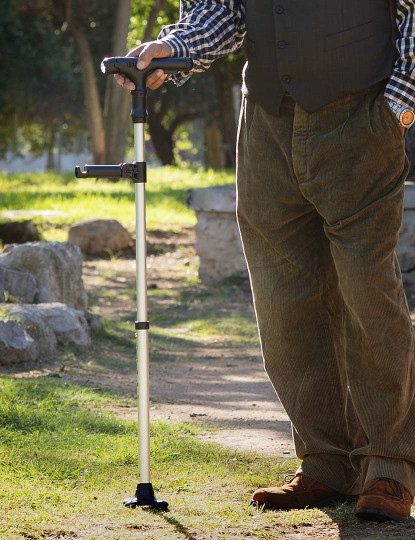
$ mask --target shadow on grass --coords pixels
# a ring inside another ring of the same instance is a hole
[[[183,325],[184,330],[193,324],[193,332],[200,333],[201,337],[222,333],[226,339],[231,331],[242,339],[247,338],[257,341],[257,332],[249,287],[245,279],[236,284],[232,281],[225,282],[218,288],[208,288],[202,285],[185,285],[171,289],[168,297],[163,289],[156,289],[151,291],[149,297],[150,338],[152,346],[161,351],[182,351],[187,352],[193,348],[208,349],[219,349],[221,345],[193,338],[164,334],[163,329],[171,327],[174,335],[176,325]],[[104,340],[109,344],[118,345],[132,350],[135,346],[134,335],[132,325],[132,317],[130,313],[119,316],[117,320],[105,320],[101,329],[94,331],[94,337],[99,340]],[[236,338],[235,346],[239,345]]]
[[[379,523],[361,520],[355,517],[356,503],[349,502],[339,506],[327,507],[321,510],[338,526],[338,538],[341,540],[348,540],[352,539],[361,540],[413,540],[415,537],[415,519],[411,518],[408,522],[404,524],[391,522]]]
[[[197,537],[192,534],[187,527],[186,527],[177,519],[170,514],[165,512],[161,512],[155,509],[147,509],[145,510],[155,515],[160,518],[164,519],[167,523],[173,526],[175,531],[182,535],[187,540],[197,540]]]

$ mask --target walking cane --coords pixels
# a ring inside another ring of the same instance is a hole
[[[156,499],[151,481],[150,466],[149,401],[149,350],[148,339],[149,323],[147,319],[146,219],[145,212],[145,194],[146,172],[144,127],[147,117],[146,100],[147,96],[146,79],[149,74],[157,69],[161,69],[167,74],[188,73],[192,66],[192,61],[188,58],[166,58],[153,60],[145,70],[137,70],[137,59],[133,57],[113,57],[102,60],[101,68],[104,74],[125,74],[135,85],[135,90],[131,91],[132,99],[132,108],[131,115],[134,126],[134,163],[121,163],[117,165],[85,165],[83,171],[77,166],[74,173],[77,178],[104,177],[127,178],[135,184],[136,242],[136,288],[137,318],[135,325],[137,367],[139,448],[139,459],[140,479],[134,497],[123,500],[125,507],[148,506],[166,511],[169,503]]]

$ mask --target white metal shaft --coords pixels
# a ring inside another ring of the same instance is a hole
[[[148,330],[136,330],[137,381],[138,399],[139,454],[140,483],[150,483],[150,433],[149,410],[149,347]],[[145,202],[145,183],[135,183],[136,236],[136,287],[137,321],[142,322],[147,321],[147,277],[146,254],[146,225]],[[145,162],[144,123],[134,123],[134,160],[140,162]]]

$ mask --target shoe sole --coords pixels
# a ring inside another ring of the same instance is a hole
[[[381,522],[392,521],[404,523],[409,521],[410,517],[404,517],[394,514],[382,509],[372,508],[368,508],[365,507],[357,509],[355,513],[356,517],[364,520]]]
[[[252,499],[249,504],[250,506],[254,506],[261,509],[268,510],[287,510],[310,508],[321,508],[329,506],[334,506],[346,502],[357,502],[358,496],[341,495],[341,496],[334,497],[320,501],[312,505],[308,505],[301,507],[283,508],[276,506],[269,505]]]

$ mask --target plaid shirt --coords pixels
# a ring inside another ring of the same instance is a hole
[[[157,38],[169,44],[172,50],[172,56],[180,56],[192,58],[194,64],[193,71],[203,71],[209,68],[213,61],[234,51],[240,47],[243,41],[245,33],[245,0],[181,0],[180,19],[177,23],[164,27]],[[400,36],[397,42],[398,56],[395,67],[386,87],[385,96],[395,102],[415,108],[415,0],[397,0],[397,24]],[[179,85],[183,84],[190,76],[180,75],[171,78]]]

